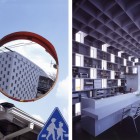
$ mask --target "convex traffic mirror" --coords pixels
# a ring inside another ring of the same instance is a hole
[[[58,73],[58,61],[57,54],[54,47],[53,46],[49,41],[37,34],[29,32],[16,32],[6,36],[0,40],[0,92],[12,99],[19,101],[27,102],[30,101],[34,101],[43,97],[49,93],[55,84],[57,79]]]

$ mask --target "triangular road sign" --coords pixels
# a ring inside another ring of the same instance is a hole
[[[68,140],[68,126],[66,122],[58,108],[56,107],[47,121],[43,128],[38,136],[38,140]]]

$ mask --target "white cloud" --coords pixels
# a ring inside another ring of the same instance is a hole
[[[68,89],[72,87],[69,86],[70,80],[69,82],[69,78],[67,75],[67,77],[58,83],[57,92],[56,91],[56,96],[61,98],[68,99],[70,89]]]
[[[7,47],[14,51],[18,52],[19,53],[30,60],[31,61],[37,65],[41,68],[47,73],[49,73],[56,74],[57,72],[57,71],[53,66],[51,63],[55,64],[56,63],[53,57],[47,52],[45,50],[42,46],[34,42],[32,42],[28,40],[21,40],[23,39],[20,40],[12,41],[8,43],[4,44],[4,46],[0,48],[2,49],[6,46]],[[3,50],[6,51],[8,50]]]
[[[34,114],[32,116],[37,119],[44,122],[44,120],[40,115]]]
[[[62,111],[63,116],[65,119],[68,124],[69,115],[68,114],[68,107],[64,107]]]

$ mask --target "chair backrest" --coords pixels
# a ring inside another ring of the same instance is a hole
[[[140,106],[138,106],[135,114],[133,117],[135,120],[139,115],[140,117]]]
[[[129,113],[130,113],[131,109],[130,107],[126,108],[123,108],[122,117],[123,120],[125,118],[128,117]]]

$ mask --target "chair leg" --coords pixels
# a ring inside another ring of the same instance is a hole
[[[138,133],[137,127],[134,119],[133,118],[133,122],[135,127],[136,132]]]

